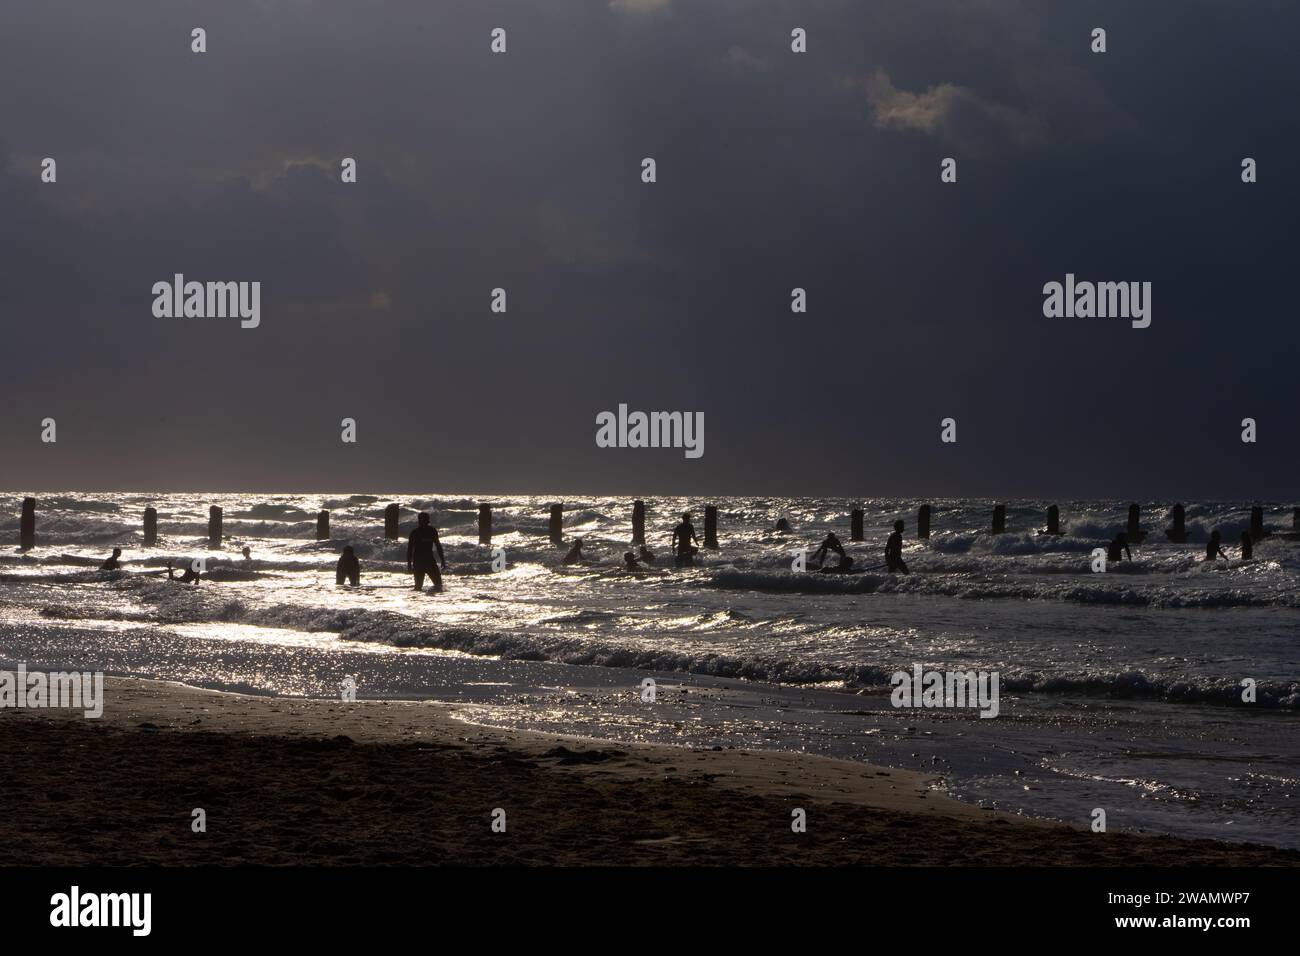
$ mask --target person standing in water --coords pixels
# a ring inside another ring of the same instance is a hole
[[[108,571],[120,570],[120,563],[119,559],[122,553],[121,548],[115,547],[110,557],[103,562],[100,569]]]
[[[427,512],[421,512],[418,517],[417,528],[413,530],[408,540],[407,562],[408,572],[414,573],[414,589],[421,592],[426,575],[430,577],[435,593],[443,590],[442,579],[438,568],[446,569],[446,562],[436,529],[430,523],[430,518]],[[437,559],[435,562],[434,553],[436,548]]]
[[[346,581],[353,587],[359,586],[360,571],[359,560],[355,555],[353,547],[349,545],[344,548],[336,567],[336,585],[342,585]]]
[[[1207,545],[1205,561],[1214,561],[1220,557],[1227,559],[1227,555],[1223,551],[1221,547],[1221,536],[1219,530],[1214,530]]]
[[[699,543],[694,531],[690,513],[683,513],[681,522],[672,533],[671,551],[675,554],[676,558],[675,562],[677,566],[693,566],[693,557],[699,550]]]
[[[1120,532],[1109,546],[1107,556],[1107,563],[1117,563],[1124,557],[1131,561],[1132,557],[1127,540],[1126,533]]]
[[[905,574],[910,573],[902,557],[902,533],[905,526],[903,520],[897,520],[894,524],[894,532],[888,536],[885,548],[885,558],[887,569],[890,573],[896,573]]]

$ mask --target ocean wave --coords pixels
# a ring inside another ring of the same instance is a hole
[[[380,500],[377,496],[371,495],[352,495],[345,498],[341,498],[327,499],[322,502],[322,508],[330,510],[349,508],[371,504]]]
[[[1148,584],[1139,580],[1147,569],[1121,564],[1113,571],[1096,575],[1098,581],[1086,583],[1025,579],[1010,575],[1001,576],[915,573],[904,575],[862,573],[847,575],[728,568],[711,572],[702,583],[711,588],[772,593],[837,594],[890,593],[944,596],[970,600],[1000,599],[1065,601],[1079,603],[1178,609],[1246,607],[1300,607],[1300,591],[1288,585],[1270,589],[1242,586],[1209,587],[1190,584]],[[1189,577],[1231,574],[1235,568],[1231,565],[1201,567],[1197,564]],[[1235,571],[1246,567],[1238,563]]]
[[[137,579],[129,583],[154,610],[159,624],[215,621],[334,634],[340,639],[407,648],[432,648],[507,659],[695,674],[781,684],[839,684],[849,691],[886,691],[895,672],[911,670],[913,661],[838,663],[764,656],[740,656],[614,640],[600,636],[513,632],[468,626],[442,626],[392,611],[351,608],[322,608],[299,605],[256,605],[209,591]],[[1015,669],[1000,671],[1002,692],[1156,700],[1180,704],[1242,705],[1240,685],[1233,679],[1151,676],[1140,670],[1047,673]],[[1300,709],[1300,682],[1261,681],[1256,685],[1257,706]],[[553,619],[552,623],[582,624],[617,615],[585,611]],[[76,617],[78,612],[50,606],[47,616]],[[85,617],[104,618],[102,613],[85,612]],[[139,620],[137,612],[126,613],[131,620]]]
[[[713,572],[704,582],[707,586],[723,589],[760,591],[774,593],[824,594],[830,593],[857,594],[875,592],[891,576],[867,573],[855,574],[841,574],[791,571],[747,570],[729,568]]]
[[[229,518],[243,518],[277,521],[305,522],[310,518],[314,523],[315,513],[306,511],[296,506],[272,503],[261,503],[243,511],[231,511],[226,513],[224,517]]]

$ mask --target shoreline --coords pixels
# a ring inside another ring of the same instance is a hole
[[[1097,834],[1080,827],[979,808],[931,790],[924,774],[793,752],[730,750],[616,743],[560,734],[485,727],[456,719],[445,704],[391,700],[342,701],[237,694],[137,678],[106,678],[104,717],[85,721],[76,710],[0,710],[0,835],[31,850],[27,864],[48,865],[652,865],[1058,865],[1073,866],[1300,865],[1300,852],[1264,846],[1123,832]],[[792,832],[792,810],[805,810],[807,832]],[[206,833],[190,828],[196,807],[206,812]],[[492,832],[493,810],[505,810],[506,832]]]

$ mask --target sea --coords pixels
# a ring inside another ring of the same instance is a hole
[[[1128,559],[1097,571],[1093,555],[1126,528],[1130,501],[1006,501],[1006,531],[991,534],[993,502],[980,499],[645,498],[647,543],[658,562],[637,572],[623,567],[632,532],[632,498],[469,493],[287,494],[70,493],[27,490],[0,497],[0,668],[93,670],[241,693],[339,699],[350,684],[358,697],[441,701],[467,723],[711,750],[753,747],[796,751],[924,772],[935,790],[980,806],[1094,827],[1102,810],[1107,828],[1300,848],[1300,550],[1290,502],[1186,502],[1186,542],[1167,540],[1171,502],[1139,502],[1143,534]],[[895,674],[928,671],[997,673],[1000,699],[996,718],[967,707],[898,707]],[[449,563],[443,593],[414,592],[405,564],[407,536],[422,510],[433,516]],[[701,550],[694,568],[675,568],[668,554],[671,530],[688,510],[703,541],[705,505],[718,508],[718,548]],[[860,574],[824,574],[799,559],[815,550],[829,531],[838,534]],[[565,545],[581,537],[586,563],[568,566],[547,533],[550,506],[562,501]],[[904,520],[905,575],[883,568],[883,545],[896,520]],[[361,559],[361,588],[337,587],[333,568],[345,544]],[[19,511],[25,494],[37,498],[36,547],[19,550]],[[1238,545],[1258,504],[1268,532],[1244,561]],[[199,585],[168,581],[164,569],[202,560]],[[479,504],[492,505],[493,543],[478,542]],[[224,509],[221,546],[208,546],[211,505]],[[384,538],[384,509],[399,505],[401,539]],[[157,509],[158,542],[142,546],[145,507]],[[1228,557],[1205,561],[1206,541],[1218,529]],[[850,541],[850,511],[864,510],[864,541]],[[1042,534],[1050,504],[1059,505],[1061,535]],[[98,570],[114,546],[123,550],[121,571]],[[930,505],[930,537],[916,536],[920,505]],[[330,512],[330,539],[315,539],[320,509]]]

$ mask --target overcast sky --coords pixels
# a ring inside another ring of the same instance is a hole
[[[1296,239],[1300,6],[1290,2],[1014,2],[1010,0],[489,2],[246,0],[107,3],[6,0],[0,39],[0,306],[5,356],[0,388],[0,487],[16,490],[480,490],[485,492],[1277,498],[1300,496]],[[262,282],[261,327],[242,330],[237,319],[155,318],[151,286],[179,272],[194,280]],[[705,454],[596,447],[596,415],[619,406],[704,413]],[[1082,279],[1152,282],[1152,323],[1044,317],[1042,286],[1070,272]],[[808,314],[790,313],[791,288],[807,289]],[[340,182],[341,158],[357,158],[358,183]],[[1242,418],[1258,420],[1258,444],[1240,442]],[[958,183],[940,183],[942,158],[958,160]],[[507,54],[490,53],[490,30],[507,29]],[[358,443],[340,442],[341,418],[357,419]],[[957,444],[940,443],[942,418],[957,419]],[[492,288],[507,289],[507,314],[489,311]],[[1258,183],[1241,183],[1242,158],[1258,160]],[[792,28],[807,30],[807,54],[790,52]],[[1107,29],[1107,53],[1089,51],[1094,26]],[[57,183],[40,182],[42,158],[57,159]],[[192,28],[207,29],[207,53],[191,53]],[[658,182],[641,183],[642,158],[656,159]],[[45,417],[57,420],[57,444],[40,442]]]

